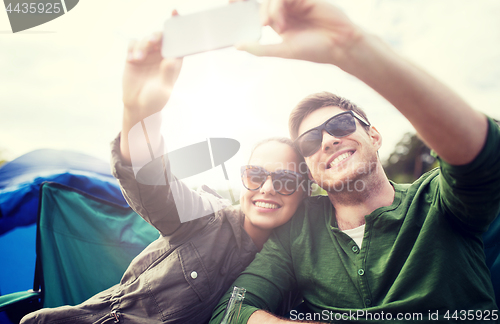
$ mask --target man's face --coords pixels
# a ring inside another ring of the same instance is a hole
[[[305,159],[310,171],[311,175],[315,182],[328,192],[332,193],[342,191],[358,191],[363,189],[367,185],[362,181],[366,181],[371,174],[377,170],[376,166],[378,162],[377,151],[381,145],[381,136],[372,126],[368,134],[356,118],[356,131],[348,136],[338,138],[331,135],[324,131],[321,146],[319,150]],[[299,129],[299,136],[311,129],[320,125],[333,116],[346,111],[337,107],[332,106],[320,108],[314,111],[301,122]]]

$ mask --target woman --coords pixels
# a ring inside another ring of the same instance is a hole
[[[288,221],[307,194],[307,175],[298,172],[304,161],[288,139],[273,139],[262,142],[254,149],[247,166],[242,167],[242,180],[245,187],[240,198],[240,207],[229,206],[226,201],[205,186],[200,192],[192,192],[181,181],[167,181],[161,185],[142,184],[136,180],[131,161],[148,160],[147,156],[141,157],[130,155],[141,153],[133,148],[134,137],[123,136],[149,116],[159,116],[169,97],[181,68],[182,60],[165,60],[160,56],[161,34],[156,34],[146,40],[131,44],[124,75],[124,115],[122,132],[112,144],[112,169],[122,188],[123,193],[132,208],[160,231],[161,237],[150,245],[131,262],[120,283],[98,294],[79,305],[40,310],[26,316],[21,322],[94,323],[117,322],[130,323],[207,323],[214,307],[239,274],[253,259],[271,233],[272,229]],[[214,211],[208,215],[182,224],[179,218],[180,211],[199,209]],[[158,127],[149,127],[147,134],[149,146],[153,151],[160,149],[156,143],[163,143]],[[169,162],[165,159],[158,173],[158,179],[169,173]],[[160,120],[153,120],[156,126],[160,125]],[[289,304],[282,307],[284,312]]]

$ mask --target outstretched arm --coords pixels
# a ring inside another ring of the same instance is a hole
[[[447,162],[453,165],[460,165],[469,163],[477,156],[485,143],[487,131],[487,121],[484,115],[474,110],[454,92],[425,72],[398,55],[378,38],[357,26],[340,10],[328,2],[317,0],[268,0],[263,3],[261,15],[263,24],[271,26],[283,39],[282,44],[268,45],[260,45],[256,43],[239,44],[238,48],[260,56],[272,56],[332,64],[357,77],[378,92],[396,107],[413,125],[422,139]]]
[[[124,107],[120,149],[123,158],[126,162],[131,163],[128,135],[133,126],[141,122],[147,117],[160,112],[166,104],[171,94],[176,81],[179,75],[182,64],[182,59],[163,59],[160,52],[162,33],[155,33],[149,37],[138,42],[134,41],[129,44],[128,54],[123,77],[123,101]],[[161,136],[159,128],[155,129],[148,129],[149,141],[153,143],[159,143]],[[161,119],[161,114],[157,114],[158,118]],[[161,120],[157,120],[159,125]]]
[[[164,154],[162,137],[160,132],[161,120],[161,112],[169,99],[181,69],[182,59],[163,59],[161,53],[162,33],[157,33],[138,42],[130,42],[123,78],[123,99],[124,107],[122,131],[119,138],[114,142],[113,159],[115,163],[114,173],[120,184],[125,197],[130,206],[164,235],[184,236],[194,233],[206,224],[207,219],[187,222],[214,213],[214,206],[219,206],[220,200],[213,195],[196,193],[170,173],[169,161]]]

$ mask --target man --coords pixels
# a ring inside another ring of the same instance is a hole
[[[284,42],[276,45],[240,44],[239,48],[260,56],[275,56],[335,65],[365,82],[388,100],[412,123],[419,135],[439,156],[440,168],[428,173],[411,185],[394,184],[387,179],[377,155],[382,142],[381,135],[367,120],[362,111],[346,100],[327,93],[316,94],[305,99],[295,108],[290,117],[290,133],[298,148],[304,156],[312,178],[327,191],[328,197],[312,197],[301,212],[272,236],[262,251],[233,285],[248,289],[238,323],[287,323],[263,310],[273,311],[286,291],[299,287],[304,297],[304,304],[311,313],[291,313],[291,320],[338,321],[451,321],[460,320],[496,322],[499,317],[482,247],[481,235],[498,213],[500,202],[500,153],[500,130],[494,122],[472,108],[444,85],[400,57],[378,39],[355,25],[335,6],[318,0],[269,0],[262,5],[263,22],[279,33]],[[211,323],[218,323],[225,309],[229,295],[225,295],[214,312]]]

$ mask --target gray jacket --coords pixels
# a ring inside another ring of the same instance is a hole
[[[214,307],[233,282],[252,260],[257,252],[257,248],[243,228],[244,216],[239,208],[231,206],[215,192],[204,186],[197,192],[192,191],[179,181],[160,186],[142,185],[136,181],[131,167],[122,161],[120,151],[120,136],[112,142],[112,172],[119,182],[125,198],[132,208],[159,231],[161,236],[133,260],[111,297],[114,301],[111,309],[121,313],[125,316],[129,312],[148,320],[149,324],[155,321],[167,323],[207,323]],[[205,209],[212,208],[216,212],[189,222],[180,224],[177,208]],[[172,196],[172,190],[177,190],[175,197],[184,204],[176,206]]]

